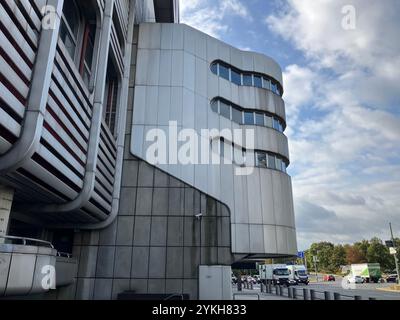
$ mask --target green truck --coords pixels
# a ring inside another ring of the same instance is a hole
[[[364,263],[362,264],[352,264],[350,270],[351,275],[355,276],[359,276],[363,278],[365,282],[369,283],[370,282],[378,283],[382,276],[381,271],[380,264],[378,263]]]

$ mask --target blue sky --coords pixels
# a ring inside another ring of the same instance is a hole
[[[284,74],[285,100],[287,110],[289,143],[292,163],[289,172],[292,176],[298,236],[299,249],[306,249],[313,241],[331,241],[337,243],[346,243],[377,236],[387,239],[389,220],[393,223],[394,230],[400,238],[400,43],[398,36],[400,29],[400,0],[373,1],[367,0],[181,0],[181,21],[239,48],[263,53],[272,57],[281,65]],[[345,30],[342,26],[343,15],[342,8],[346,5],[352,5],[356,11],[355,30]]]

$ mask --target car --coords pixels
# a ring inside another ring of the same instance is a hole
[[[251,276],[247,276],[246,281],[247,279],[247,283],[251,284],[250,283],[256,284],[257,282],[257,280]]]
[[[385,279],[387,283],[394,282],[392,283],[397,283],[397,274],[391,274],[387,276],[386,279]]]
[[[335,275],[324,275],[323,281],[329,281],[327,282],[334,281],[336,280],[334,276]]]
[[[364,283],[364,279],[360,276],[354,276],[350,275],[348,276],[347,277],[347,282],[348,284],[352,283],[356,284],[360,284]]]

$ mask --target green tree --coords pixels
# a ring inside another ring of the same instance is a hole
[[[358,262],[353,262],[356,263],[367,263],[368,261],[367,254],[370,243],[368,240],[362,240],[361,242],[357,242],[352,246],[354,246],[356,251],[359,253],[359,257]]]
[[[381,239],[375,237],[370,240],[370,244],[367,251],[367,255],[368,263],[379,263],[381,267],[384,271],[389,270],[393,270],[394,266],[394,260],[392,256],[390,255],[389,250],[383,243]]]
[[[336,272],[340,271],[341,266],[345,265],[347,264],[346,257],[346,251],[343,245],[336,245],[333,250],[332,253],[330,261],[330,269],[326,271]]]
[[[324,271],[331,272],[332,270],[331,263],[331,259],[334,248],[333,244],[329,242],[321,242],[317,243],[313,243],[310,248],[309,250],[309,254],[311,263],[313,266],[312,268],[314,269],[313,260],[313,256],[316,256],[318,259],[318,263],[317,263],[319,271]]]

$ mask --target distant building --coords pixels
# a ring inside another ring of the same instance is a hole
[[[289,161],[288,141],[284,133],[286,122],[281,69],[272,59],[263,55],[239,50],[179,22],[178,0],[117,0],[83,1],[43,0],[13,1],[1,2],[0,163],[0,296],[42,295],[45,299],[115,299],[123,292],[130,291],[139,294],[186,294],[192,299],[203,298],[230,299],[230,266],[236,262],[255,261],[259,259],[295,256],[297,252],[291,181],[286,172]],[[246,163],[211,164],[153,163],[148,159],[150,129],[167,130],[173,122],[178,130],[191,128],[212,152],[213,141],[202,135],[202,129],[250,129],[255,132],[252,148],[238,143],[224,134],[212,138],[217,141],[219,157],[239,153]],[[50,280],[43,282],[43,274],[50,275],[53,266],[56,272],[56,284]],[[226,281],[207,283],[209,276]]]

